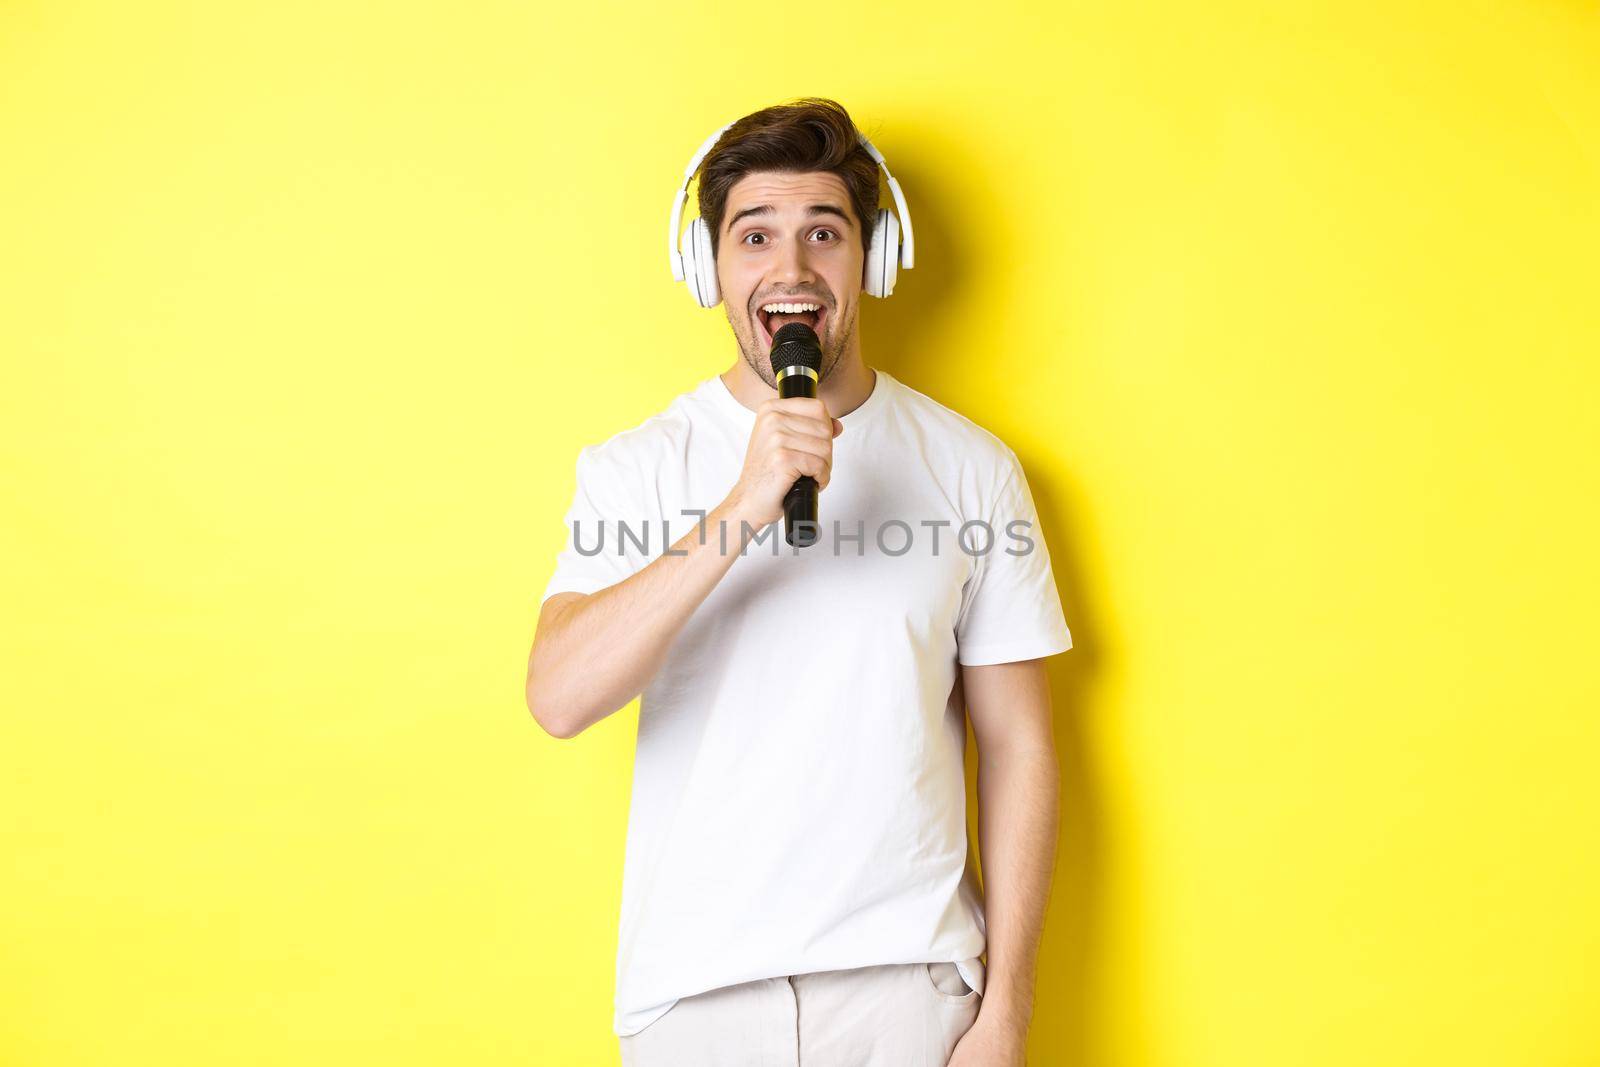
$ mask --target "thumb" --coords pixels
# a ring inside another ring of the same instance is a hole
[[[843,430],[843,423],[838,418],[834,417],[832,420],[834,427],[834,436],[838,436]]]

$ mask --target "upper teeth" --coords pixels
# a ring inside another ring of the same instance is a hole
[[[762,306],[761,310],[770,313],[796,313],[804,311],[819,311],[821,306],[811,303],[773,303]]]

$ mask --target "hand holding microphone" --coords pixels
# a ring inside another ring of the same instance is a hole
[[[733,493],[741,499],[746,517],[759,530],[782,516],[785,520],[785,539],[790,545],[803,547],[817,541],[817,492],[831,480],[832,439],[843,430],[843,423],[832,417],[816,394],[821,348],[814,331],[803,323],[790,323],[780,328],[774,339],[771,358],[780,395],[759,405],[747,452],[744,467]]]

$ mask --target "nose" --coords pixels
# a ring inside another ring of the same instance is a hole
[[[791,287],[804,283],[812,283],[817,280],[809,261],[809,251],[804,241],[796,242],[785,242],[778,255],[774,273],[774,280]]]

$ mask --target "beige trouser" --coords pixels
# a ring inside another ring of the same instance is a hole
[[[623,1067],[945,1067],[956,1044],[978,1016],[981,995],[967,986],[953,962],[884,965],[769,978],[714,989],[681,999],[641,1032],[620,1038]]]

